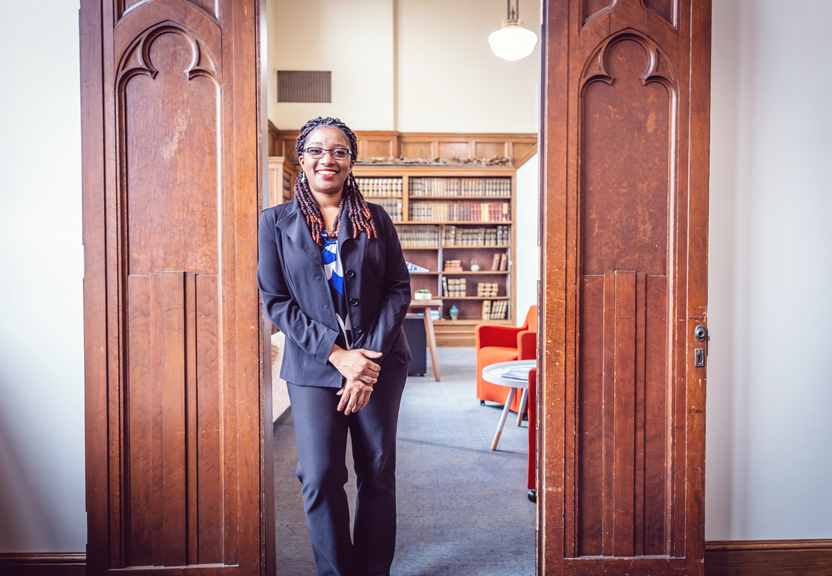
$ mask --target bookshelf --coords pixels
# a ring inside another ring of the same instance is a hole
[[[474,327],[482,322],[483,300],[506,302],[506,319],[486,321],[497,324],[514,324],[516,316],[516,276],[511,261],[515,252],[516,194],[515,171],[538,151],[537,134],[503,133],[405,133],[395,131],[357,131],[359,164],[354,167],[355,178],[371,180],[361,185],[369,201],[383,205],[395,220],[407,261],[428,268],[428,273],[411,273],[412,289],[428,289],[443,301],[442,318],[435,326],[437,343],[441,345],[472,346],[474,342]],[[271,156],[287,158],[286,166],[297,171],[295,146],[298,130],[279,130],[269,121],[269,152]],[[459,298],[441,298],[442,278],[467,280],[466,296]],[[494,252],[507,254],[507,270],[490,271]],[[478,297],[477,284],[497,284],[497,296],[492,298]],[[444,260],[461,260],[463,271],[447,272],[443,270]],[[429,210],[431,220],[416,221],[410,215],[411,203],[428,202],[414,209],[425,219]],[[449,209],[437,207],[442,202],[467,204],[452,215]],[[451,321],[447,311],[454,305],[460,310],[459,320]],[[490,203],[500,208],[484,208],[486,218],[497,212],[498,220],[483,220],[483,204]],[[470,259],[477,259],[482,269],[478,272],[470,272]],[[483,160],[496,166],[484,166],[465,163]],[[505,220],[502,213],[503,202],[510,204]],[[412,163],[403,159],[432,163]],[[466,209],[469,219],[463,219]],[[291,199],[291,190],[285,199]]]
[[[367,201],[382,205],[395,222],[406,260],[428,271],[411,273],[411,290],[427,289],[443,303],[435,326],[437,345],[474,345],[474,327],[480,323],[513,324],[515,317],[515,273],[511,264],[515,240],[515,167],[414,165],[373,165],[355,165],[353,172]],[[483,320],[483,305],[503,315]],[[453,305],[459,310],[458,320],[452,320],[449,313]],[[474,260],[480,267],[479,271],[470,270]]]
[[[262,208],[272,207],[290,201],[293,196],[293,188],[295,180],[299,172],[299,166],[283,156],[270,156],[268,160],[268,204]]]
[[[282,156],[269,156],[268,161],[268,192],[263,203],[263,209],[269,208],[290,201],[293,197],[294,193],[293,189],[295,180],[298,174],[300,169],[299,165]],[[273,334],[277,333],[278,329],[273,324],[271,330]]]

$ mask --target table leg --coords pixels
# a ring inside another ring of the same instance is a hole
[[[520,427],[526,407],[529,390],[528,388],[523,390],[521,397],[517,419],[516,425]]]
[[[516,388],[511,388],[509,393],[501,415],[496,433],[492,443],[491,450],[495,452],[505,423],[510,410],[510,406],[515,396],[516,392]]]
[[[430,351],[435,381],[440,381],[441,379],[437,355],[434,327],[429,308],[424,308],[424,319],[427,335],[427,340]]]

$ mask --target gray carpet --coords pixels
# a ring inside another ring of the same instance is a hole
[[[439,359],[443,380],[434,383],[430,366],[426,377],[411,377],[406,385],[401,409],[398,436],[398,540],[392,574],[399,576],[509,576],[534,575],[535,506],[526,498],[527,421],[517,428],[513,414],[508,420],[496,452],[489,450],[500,414],[500,407],[490,403],[482,408],[475,396],[475,353],[473,348],[439,348]],[[313,556],[303,515],[300,484],[295,476],[297,458],[291,414],[287,414],[275,424],[275,454],[277,563],[279,576],[307,576],[315,574]],[[347,489],[352,504],[356,493],[352,474]]]

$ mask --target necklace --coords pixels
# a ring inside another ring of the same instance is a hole
[[[328,232],[324,230],[320,233],[327,238],[333,238],[338,236],[339,229],[342,212],[344,208],[345,202],[345,198],[342,198],[339,204],[339,209],[337,213],[333,224],[333,228],[332,232]]]

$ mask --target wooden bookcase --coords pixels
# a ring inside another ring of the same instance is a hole
[[[482,133],[402,133],[395,131],[356,132],[360,160],[371,159],[377,163],[357,164],[354,169],[355,178],[363,181],[362,190],[369,201],[383,205],[393,217],[404,245],[405,257],[409,262],[427,268],[428,272],[411,274],[413,290],[428,289],[443,302],[440,321],[436,323],[437,343],[447,346],[474,346],[474,327],[480,323],[514,324],[516,316],[516,278],[512,263],[515,250],[516,190],[515,171],[537,152],[536,134]],[[291,186],[298,169],[295,148],[298,130],[279,130],[269,122],[270,189],[282,186],[277,203],[291,199]],[[492,179],[507,179],[510,196],[483,196],[478,189],[463,195],[419,196],[418,185],[422,178],[483,180]],[[451,214],[429,221],[415,221],[412,216],[445,204],[482,204],[491,202],[508,202],[509,221],[454,221]],[[451,231],[469,231],[476,228],[495,230],[499,226],[507,227],[499,245],[476,245],[448,242]],[[506,303],[506,318],[502,320],[482,320],[482,300],[500,301]],[[466,297],[442,297],[442,279],[466,279]],[[488,166],[468,165],[458,160],[488,159],[497,157],[507,159],[510,166]],[[430,245],[413,245],[414,231],[433,230],[437,239]],[[497,297],[477,297],[477,283],[498,284]],[[492,257],[496,251],[507,255],[507,270],[491,272]],[[450,164],[421,164],[397,163],[402,158],[432,160],[444,159]],[[463,272],[447,272],[443,270],[445,260],[461,260]],[[450,321],[449,310],[454,304],[460,311],[459,320]],[[476,259],[481,268],[479,272],[470,272],[471,259]],[[282,173],[271,172],[276,158],[280,159]],[[287,184],[282,184],[288,171],[292,171]]]
[[[443,301],[440,320],[435,323],[437,344],[447,346],[473,346],[475,326],[482,323],[513,324],[515,317],[515,288],[516,276],[512,264],[515,241],[513,220],[516,216],[515,167],[408,165],[355,165],[353,172],[368,202],[381,204],[396,222],[406,259],[410,263],[426,268],[428,272],[411,272],[412,290],[426,289]],[[483,301],[498,303],[505,308],[505,318],[497,320],[483,320]],[[446,296],[442,289],[445,280],[466,280],[465,295]],[[479,283],[497,284],[497,296],[478,296]],[[506,254],[506,269],[502,271],[491,269],[495,254]],[[447,260],[460,260],[463,271],[446,271],[444,265]],[[449,312],[453,305],[459,310],[458,320],[451,320]],[[474,259],[480,265],[480,271],[470,271]]]
[[[299,172],[299,165],[282,156],[270,156],[268,160],[268,194],[267,205],[263,208],[272,207],[290,201],[293,196],[293,190],[295,179]]]

